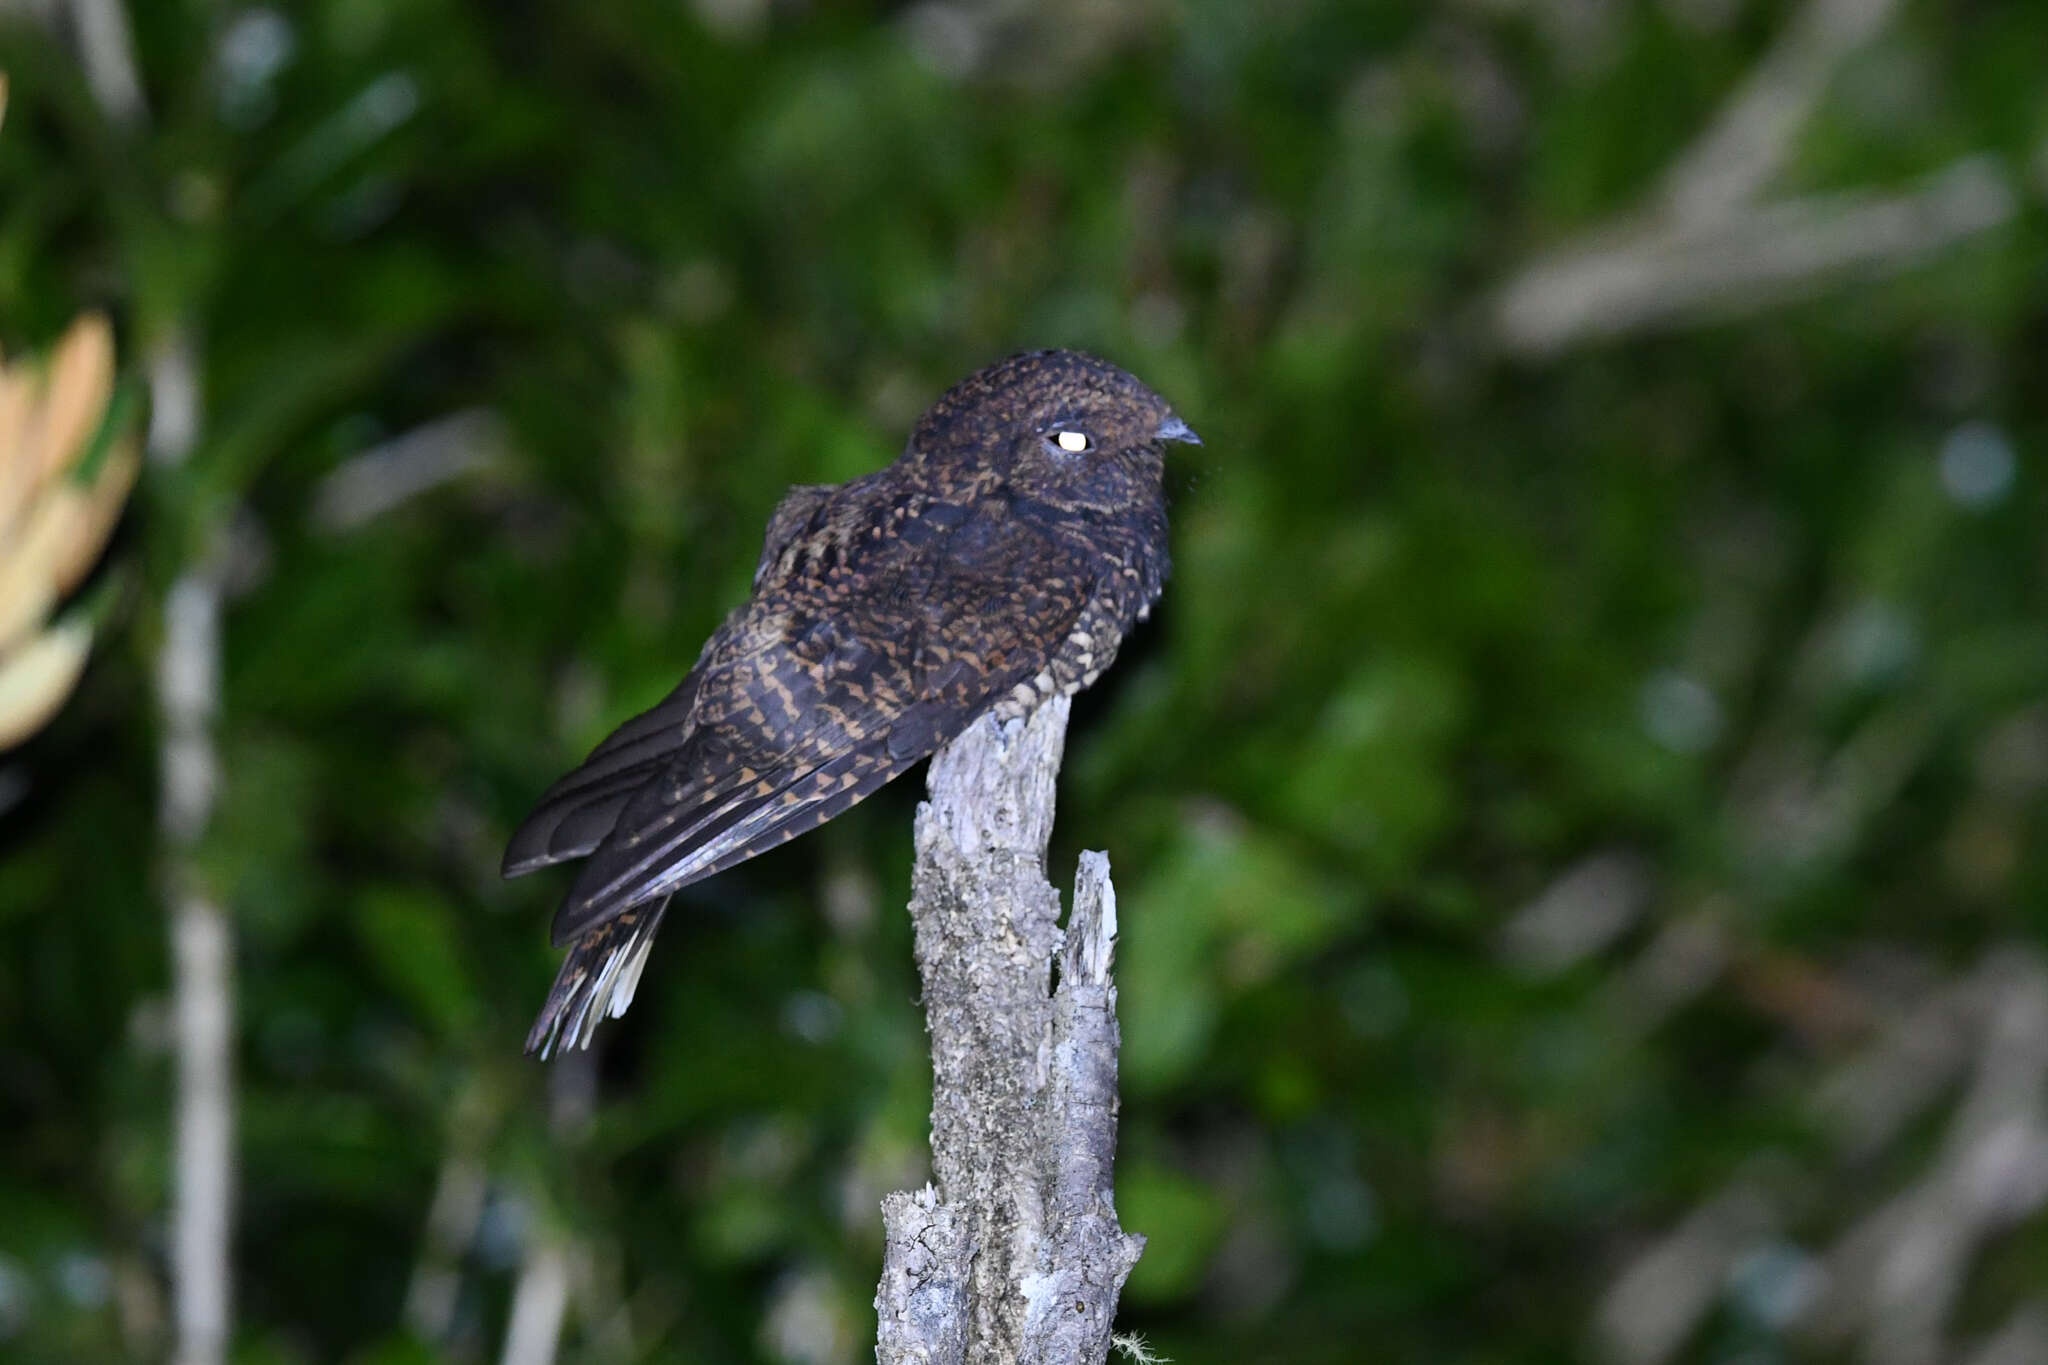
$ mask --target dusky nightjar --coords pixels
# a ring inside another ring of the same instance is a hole
[[[1070,350],[1015,355],[974,374],[943,395],[917,423],[902,456],[885,468],[842,484],[793,487],[771,517],[749,598],[720,625],[679,687],[654,707],[626,722],[548,791],[511,839],[502,867],[508,877],[577,857],[585,860],[552,923],[552,942],[571,948],[526,1044],[528,1052],[587,1045],[599,1019],[628,1007],[670,894],[828,821],[988,714],[1020,716],[1051,696],[1087,688],[1112,661],[1129,626],[1146,616],[1169,570],[1163,479],[1164,443],[1199,439],[1159,396],[1121,368]]]

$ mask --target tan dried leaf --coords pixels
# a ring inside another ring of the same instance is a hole
[[[18,648],[0,654],[0,749],[14,746],[34,734],[56,714],[77,684],[89,652],[93,634],[91,625],[81,619],[61,624],[39,634]]]
[[[86,313],[77,318],[58,343],[48,367],[39,423],[40,457],[35,466],[47,483],[73,468],[81,458],[104,417],[113,388],[114,358],[112,331],[107,319],[99,313]]]
[[[142,465],[135,444],[126,441],[108,452],[92,484],[87,489],[71,484],[60,492],[77,498],[81,509],[65,543],[57,548],[52,570],[54,590],[61,598],[85,577],[99,557],[117,522]]]
[[[17,743],[45,723],[69,694],[83,666],[93,630],[83,619],[52,629],[40,629],[64,594],[86,575],[104,547],[137,476],[141,459],[131,438],[109,449],[89,485],[77,481],[77,469],[101,429],[113,391],[114,361],[111,328],[103,316],[87,313],[74,322],[57,344],[46,365],[0,365],[0,748]],[[4,77],[0,77],[0,102],[4,102]]]
[[[37,501],[14,537],[0,549],[0,650],[8,649],[46,619],[56,602],[56,570],[66,546],[77,538],[78,528],[85,515],[87,499],[83,491],[62,484]]]
[[[8,543],[9,533],[22,516],[39,481],[29,441],[29,425],[34,414],[37,378],[27,366],[0,366],[0,547]]]

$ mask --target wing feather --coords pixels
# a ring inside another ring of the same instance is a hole
[[[687,742],[693,730],[692,715],[700,675],[694,670],[666,699],[622,724],[594,748],[582,763],[552,785],[509,839],[501,874],[513,878],[558,862],[589,855],[610,832],[635,792],[652,780]]]
[[[762,852],[846,809],[921,757],[896,757],[879,742],[798,771],[760,777],[733,790],[732,784],[693,792],[678,783],[658,780],[642,788],[625,807],[611,833],[585,863],[552,924],[552,939],[559,947],[631,907],[659,898]]]
[[[675,694],[622,726],[550,790],[514,836],[505,861],[508,876],[573,857],[587,857],[552,924],[553,943],[572,947],[529,1044],[543,1049],[586,1042],[599,1017],[624,1009],[669,894],[765,851],[834,817],[928,755],[994,706],[1005,714],[1086,679],[1113,654],[1118,632],[1102,630],[1098,577],[1087,553],[1019,502],[978,511],[908,502],[898,509],[863,508],[850,525],[891,525],[895,535],[851,535],[833,519],[855,486],[795,489],[775,514],[757,571],[755,599],[726,621]],[[792,548],[808,537],[824,548],[809,558]]]

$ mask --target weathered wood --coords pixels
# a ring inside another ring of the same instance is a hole
[[[1059,697],[1021,721],[982,720],[936,755],[929,778],[931,799],[918,809],[912,911],[934,1067],[932,1149],[936,1186],[884,1199],[885,1265],[877,1298],[880,1365],[1018,1362],[1100,1362],[1107,1357],[1117,1297],[1144,1244],[1119,1227],[1111,1200],[1117,1122],[1115,993],[1109,972],[1116,929],[1114,892],[1103,853],[1083,854],[1068,930],[1058,929],[1059,898],[1044,872],[1069,704]]]

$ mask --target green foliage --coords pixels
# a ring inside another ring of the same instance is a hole
[[[504,836],[546,784],[617,722],[665,694],[750,577],[761,527],[784,488],[875,469],[945,385],[1012,348],[1098,349],[1168,394],[1208,443],[1173,457],[1175,574],[1157,616],[1077,709],[1054,858],[1107,847],[1123,900],[1124,1223],[1152,1238],[1120,1323],[1177,1361],[1865,1360],[1874,1292],[1830,1335],[1813,1276],[1898,1193],[1928,1189],[1983,1114],[2042,1115],[1987,1023],[2037,972],[2048,894],[2048,216],[2042,212],[2048,11],[2036,4],[1910,5],[1827,77],[1766,197],[1912,194],[1982,156],[2012,208],[1999,223],[1875,268],[1798,278],[1533,359],[1499,342],[1496,296],[1535,257],[1660,204],[1670,171],[1804,13],[1783,4],[912,6],[640,0],[517,6],[363,0],[244,9],[169,0],[129,6],[150,116],[110,126],[61,41],[0,18],[0,343],[19,353],[90,305],[113,311],[130,371],[189,336],[205,393],[199,445],[182,470],[151,469],[105,575],[106,639],[70,709],[0,775],[0,1355],[30,1361],[162,1357],[172,1087],[153,673],[162,592],[195,557],[226,548],[220,803],[195,861],[237,924],[238,1360],[400,1362],[497,1358],[524,1256],[557,1238],[574,1269],[562,1360],[865,1359],[882,1193],[920,1182],[929,1079],[905,919],[915,782],[677,899],[633,1008],[586,1075],[517,1056],[554,964],[545,926],[566,878],[498,879]],[[2006,1187],[1936,1313],[1950,1359],[2038,1295],[2048,1221]],[[1703,1209],[1750,1208],[1664,1355],[1616,1344],[1626,1274]],[[389,505],[334,511],[369,459],[441,471]],[[1911,1071],[1878,1068],[1902,1019],[1952,1021]]]

